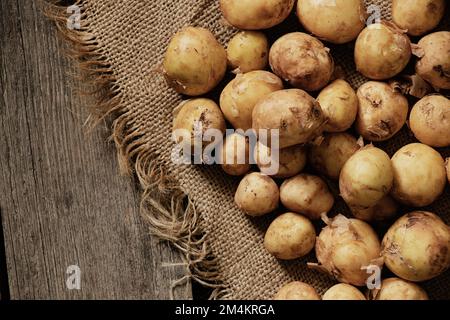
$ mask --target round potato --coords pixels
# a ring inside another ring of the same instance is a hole
[[[267,38],[262,32],[250,31],[243,31],[236,34],[230,41],[227,48],[228,63],[230,67],[238,73],[245,73],[257,70],[264,70],[268,63],[269,47]]]
[[[282,287],[275,296],[273,300],[320,300],[320,296],[317,293],[315,289],[311,286],[302,282],[297,281],[286,284]]]
[[[366,300],[366,299],[362,293],[355,287],[351,285],[343,283],[342,283],[335,285],[327,290],[324,294],[322,298],[322,300]]]
[[[370,295],[372,298],[372,300],[403,300],[401,301],[410,300],[428,300],[428,295],[421,287],[414,283],[397,278],[389,278],[382,281],[380,289],[371,290]]]
[[[245,174],[249,171],[251,167],[249,159],[250,154],[250,150],[248,138],[244,136],[237,133],[234,133],[226,137],[222,150],[222,154],[220,156],[220,161],[222,168],[227,174],[235,176],[240,176]]]

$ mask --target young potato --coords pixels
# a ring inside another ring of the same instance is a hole
[[[227,22],[237,28],[245,30],[257,30],[270,28],[280,23],[286,19],[292,10],[294,5],[294,0],[220,0],[220,7],[223,15]]]
[[[279,189],[276,183],[269,177],[263,174],[254,172],[246,175],[239,184],[235,196],[235,202],[240,209],[250,216],[261,216],[273,211],[278,207],[279,201]]]
[[[266,71],[253,71],[245,74],[238,74],[235,79],[230,82],[225,88],[221,94],[220,99],[220,105],[221,109],[224,114],[226,119],[232,124],[235,129],[241,129],[245,131],[252,128],[252,113],[256,103],[269,94],[276,91],[283,89],[283,83],[278,77],[271,73]]]
[[[372,222],[385,221],[395,217],[398,211],[398,206],[397,202],[390,196],[386,196],[380,200],[375,206],[365,209],[355,207],[355,208],[350,207],[352,213],[355,218],[368,222]]]
[[[357,95],[359,102],[358,112],[356,120],[356,131],[366,139],[372,141],[384,141],[390,139],[403,127],[406,122],[409,109],[408,104],[408,100],[401,93],[394,91],[387,83],[373,81],[369,81],[361,86],[357,91]]]
[[[265,235],[264,241],[264,245],[267,251],[279,259],[286,260],[291,260],[300,258],[308,254],[314,247],[316,236],[314,227],[310,220],[301,215],[294,213],[286,213],[277,217],[270,225]]]
[[[405,68],[409,61],[412,53],[410,40],[403,32],[388,22],[372,24],[365,28],[359,35],[356,41],[354,54],[355,58],[356,67],[358,71],[368,78],[376,80],[382,80],[391,78],[400,73]]]
[[[393,183],[393,170],[391,161],[389,157],[383,150],[369,145],[356,152],[344,165],[341,171],[339,182],[339,186],[341,195],[347,204],[351,207],[362,209],[373,207],[383,198],[388,194],[392,187]]]
[[[328,133],[323,135],[323,141],[319,144],[313,144],[311,147],[308,158],[311,165],[319,172],[329,177],[329,178],[337,180],[344,165],[351,156],[360,149],[360,147],[357,142],[356,138],[346,133]]]
[[[257,103],[253,111],[252,118],[253,128],[259,134],[258,130],[269,130],[271,134],[273,130],[279,130],[279,148],[284,148],[308,142],[322,133],[323,126],[326,120],[318,102],[304,91],[297,89],[290,89],[277,91],[270,94]],[[267,143],[263,142],[267,145],[272,146],[272,142],[269,138]],[[267,137],[270,138],[270,133]]]
[[[323,89],[318,96],[317,100],[321,106],[324,114],[328,119],[328,120],[324,127],[324,132],[343,132],[350,128],[355,121],[358,109],[358,99],[354,90],[345,80],[336,80],[335,81]]]
[[[295,32],[284,35],[275,42],[271,48],[269,54],[269,61],[272,71],[293,86],[304,90],[311,91],[320,90],[328,84],[332,76],[334,69],[334,63],[328,48],[325,47],[321,41],[307,34],[299,32]]]
[[[306,174],[301,174],[284,181],[280,188],[280,196],[282,204],[288,209],[302,214],[313,220],[321,219],[321,215],[330,211],[334,203],[334,198],[328,188],[327,184],[319,177]]]
[[[220,44],[209,30],[202,28],[187,27],[174,35],[170,42],[166,52],[163,64],[163,72],[168,84],[172,87],[179,93],[191,96],[197,96],[202,95],[212,90],[221,81],[225,74],[227,66],[227,60],[225,48]]]
[[[446,147],[450,146],[450,100],[443,96],[435,94],[427,96],[418,101],[412,109],[409,122],[410,127],[416,138],[423,143],[433,147]]]
[[[366,12],[363,0],[340,0],[328,1],[306,0],[299,0],[297,4],[297,15],[302,25],[309,31],[321,39],[330,42],[337,44],[342,44],[354,40],[365,26]]]
[[[228,63],[230,67],[240,73],[245,73],[256,70],[264,70],[268,63],[268,59],[269,47],[267,38],[262,32],[250,31],[243,31],[236,34],[230,41],[227,48]]]
[[[308,267],[317,268],[328,273],[333,276],[340,282],[358,286],[362,286],[366,285],[367,278],[371,275],[363,268],[370,265],[377,266],[381,269],[383,264],[380,258],[380,242],[375,232],[370,225],[360,220],[347,218],[342,215],[338,215],[333,219],[326,220],[327,225],[321,232],[316,240],[316,254],[319,264],[308,263]]]
[[[399,277],[406,280],[417,282],[429,280],[436,277],[446,271],[450,266],[450,228],[436,215],[432,213],[423,211],[416,211],[405,215],[395,222],[387,232],[382,242],[382,252],[386,266],[395,274]]]
[[[392,162],[394,173],[394,182],[391,194],[396,200],[406,205],[417,207],[423,207],[431,204],[443,193],[446,183],[446,176],[444,160],[440,154],[432,148],[426,145],[418,143],[414,143],[405,146],[396,152],[392,158]]]
[[[287,284],[282,287],[275,296],[273,300],[320,300],[320,297],[316,291],[313,287],[303,282],[296,281]]]
[[[417,74],[432,85],[435,89],[450,89],[450,61],[449,57],[450,47],[450,31],[434,32],[426,36],[421,39],[418,44],[417,55],[421,58],[417,61],[416,68]]]
[[[421,287],[414,283],[397,278],[393,277],[394,278],[389,278],[382,281],[380,289],[375,289],[371,290],[369,294],[372,300],[428,300],[428,296],[426,292]]]
[[[355,287],[351,285],[343,283],[342,283],[335,285],[327,290],[324,294],[322,298],[322,300],[366,300],[366,299],[362,293]]]
[[[279,155],[278,158],[273,155],[271,149],[258,141],[254,149],[254,158],[258,166],[262,173],[278,178],[288,178],[296,175],[302,171],[306,164],[306,152],[305,148],[299,145],[277,150]],[[277,173],[273,175],[270,171],[274,166],[278,167]]]
[[[240,176],[245,174],[249,171],[251,167],[249,159],[250,151],[249,143],[248,138],[244,136],[237,133],[234,133],[226,137],[222,150],[222,154],[220,156],[220,161],[222,168],[227,174],[235,176]]]
[[[401,28],[407,30],[408,34],[412,36],[419,36],[428,32],[437,27],[445,12],[445,0],[414,0],[410,1],[398,0],[392,0],[392,17],[395,24]]]

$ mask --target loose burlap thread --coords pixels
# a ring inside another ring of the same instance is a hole
[[[233,201],[234,193],[239,180],[225,175],[218,166],[175,165],[171,160],[171,152],[174,145],[171,139],[172,111],[184,99],[167,86],[163,78],[157,71],[171,36],[183,27],[189,25],[207,27],[225,45],[236,30],[223,23],[217,0],[101,0],[80,0],[76,3],[81,9],[81,29],[73,30],[67,29],[67,7],[46,4],[46,13],[55,20],[60,31],[71,44],[68,54],[77,59],[84,76],[83,80],[95,88],[91,94],[98,100],[91,111],[98,121],[108,116],[113,116],[112,135],[117,147],[121,172],[136,176],[142,189],[141,212],[152,234],[170,242],[184,255],[187,275],[173,285],[178,285],[187,280],[194,280],[214,289],[211,298],[244,299],[270,299],[280,287],[290,281],[299,280],[312,284],[321,294],[335,282],[331,277],[306,268],[306,262],[315,261],[313,254],[299,260],[287,262],[277,260],[264,250],[263,241],[265,230],[278,212],[261,218],[250,218],[237,209]],[[352,44],[329,47],[336,61],[346,72],[347,80],[356,88],[366,80],[354,70]],[[450,272],[422,284],[432,299],[450,299]],[[406,127],[393,139],[379,145],[391,155],[403,145],[415,141]],[[440,215],[446,223],[450,223],[450,194],[448,186],[441,198],[428,209]],[[266,32],[272,42],[284,33],[303,30],[293,14],[285,23]],[[390,19],[390,0],[365,1],[367,5],[377,5],[384,19]],[[348,214],[348,210],[342,200],[338,200],[332,214],[339,212]],[[216,99],[223,84],[208,96]],[[338,199],[336,184],[328,181]],[[450,156],[449,148],[440,150],[444,156]],[[405,213],[414,209],[402,208],[401,212]],[[318,232],[324,224],[316,223]],[[386,230],[384,225],[379,234]]]

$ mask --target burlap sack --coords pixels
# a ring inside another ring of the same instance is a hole
[[[312,284],[321,294],[335,282],[330,277],[307,268],[305,263],[316,259],[313,254],[303,259],[292,262],[279,261],[265,251],[263,247],[263,235],[274,214],[263,218],[250,218],[238,210],[232,200],[238,180],[225,175],[218,166],[181,166],[172,164],[170,156],[173,145],[171,137],[172,111],[183,98],[167,87],[163,78],[157,71],[170,38],[175,32],[188,25],[201,26],[210,29],[224,45],[236,30],[223,24],[217,0],[82,0],[77,3],[82,9],[81,30],[68,31],[66,24],[68,14],[65,7],[49,6],[47,12],[56,20],[61,31],[72,43],[71,55],[80,60],[80,66],[86,73],[85,81],[91,81],[98,90],[94,93],[98,100],[93,112],[102,117],[112,114],[115,120],[112,125],[113,138],[116,142],[122,171],[128,174],[135,174],[142,188],[142,214],[154,234],[168,240],[184,253],[187,270],[186,277],[179,281],[196,280],[215,289],[212,298],[253,299],[270,299],[281,286],[289,281],[300,280]],[[352,48],[350,44],[331,48],[337,63],[345,68],[348,79],[355,88],[365,80],[354,71]],[[450,272],[423,284],[432,298],[450,299]],[[380,145],[391,155],[400,147],[414,140],[406,128],[393,139]],[[439,214],[446,222],[450,223],[450,195],[448,187],[445,194],[429,209]],[[286,32],[302,30],[293,14],[283,25],[266,32],[272,41]],[[390,19],[390,1],[366,1],[368,5],[378,5],[382,10],[383,19]],[[342,201],[338,201],[335,212],[349,213]],[[217,99],[220,88],[209,96]],[[445,156],[450,155],[447,149],[442,151]],[[336,191],[336,185],[330,182],[332,189]],[[318,231],[324,225],[317,222]],[[402,212],[408,212],[409,208],[402,208]]]

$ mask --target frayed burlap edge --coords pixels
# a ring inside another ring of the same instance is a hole
[[[167,263],[163,266],[186,266],[186,275],[171,284],[170,297],[174,300],[174,290],[178,285],[187,284],[192,280],[212,289],[210,299],[226,299],[232,296],[230,289],[221,276],[207,242],[207,234],[199,228],[201,218],[191,199],[180,187],[175,178],[168,175],[156,152],[147,142],[145,138],[132,123],[132,119],[114,75],[114,71],[91,29],[86,14],[83,9],[84,1],[78,0],[74,3],[81,8],[80,28],[72,30],[67,27],[67,7],[57,0],[39,0],[42,10],[47,17],[54,22],[60,34],[69,44],[65,54],[76,63],[80,71],[78,79],[89,88],[95,88],[91,91],[83,88],[79,94],[88,95],[94,98],[95,102],[90,108],[90,115],[88,119],[88,127],[92,129],[108,116],[112,116],[111,138],[116,145],[120,172],[125,175],[137,177],[142,190],[140,205],[140,213],[149,229],[150,234],[168,242],[182,254],[183,263]]]

